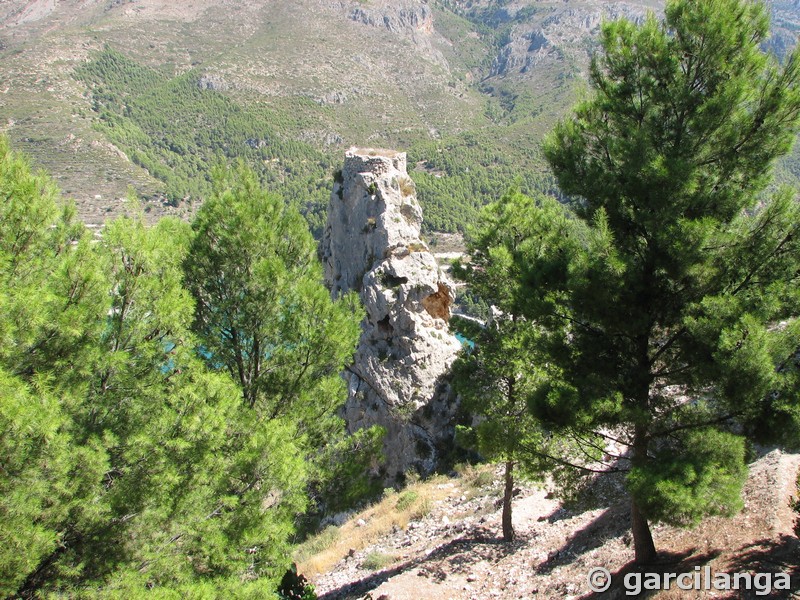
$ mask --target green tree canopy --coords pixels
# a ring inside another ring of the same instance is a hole
[[[104,500],[111,511],[80,549],[97,572],[84,575],[88,578],[101,578],[112,589],[134,593],[139,589],[189,590],[206,585],[221,590],[244,579],[263,594],[268,593],[284,569],[295,516],[304,510],[307,467],[296,439],[296,428],[286,420],[263,421],[241,404],[239,387],[227,375],[208,371],[196,354],[197,343],[190,329],[194,314],[194,301],[183,283],[183,262],[193,235],[188,224],[174,219],[163,219],[150,229],[138,218],[120,218],[105,228],[102,243],[110,266],[112,306],[102,340],[104,355],[91,391],[85,429],[104,439],[110,464],[105,480]]]
[[[152,228],[145,227],[140,215],[118,219],[105,227],[99,242],[72,220],[72,209],[58,209],[58,191],[45,176],[32,174],[26,159],[11,151],[0,136],[0,428],[0,592],[3,596],[136,597],[271,597],[290,560],[290,543],[298,517],[306,508],[309,477],[322,467],[307,461],[306,433],[289,413],[267,418],[244,403],[238,382],[223,371],[208,368],[197,353],[199,343],[191,329],[195,316],[195,301],[185,285],[183,267],[194,235],[189,224],[165,218]]]
[[[241,163],[236,169],[219,169],[215,176],[215,193],[200,210],[194,223],[195,235],[186,264],[187,282],[197,304],[195,328],[208,355],[208,364],[224,367],[240,385],[245,403],[269,417],[292,414],[300,420],[315,418],[329,412],[340,401],[342,381],[338,374],[352,354],[357,339],[359,318],[355,313],[351,296],[334,304],[322,282],[322,273],[316,254],[316,246],[304,220],[295,209],[261,188],[253,172]]]
[[[87,377],[97,357],[95,342],[108,306],[105,296],[106,282],[85,228],[73,221],[74,210],[56,205],[58,190],[44,174],[33,174],[26,158],[10,150],[7,139],[0,135],[0,427],[3,431],[0,452],[0,595],[13,595],[63,545],[70,523],[95,516],[98,508],[91,502],[106,466],[102,449],[97,440],[83,440],[82,432],[75,427],[72,418],[82,410]]]
[[[651,15],[641,26],[622,19],[602,25],[602,51],[590,68],[593,95],[555,128],[544,149],[562,190],[574,198],[574,220],[555,238],[546,252],[525,256],[523,277],[531,299],[524,315],[549,329],[539,348],[548,356],[546,375],[529,401],[534,414],[554,430],[574,433],[587,455],[601,458],[605,450],[625,454],[629,463],[628,488],[632,496],[632,523],[637,561],[651,561],[656,554],[647,520],[691,525],[707,514],[730,514],[741,506],[739,491],[745,475],[745,439],[773,434],[796,441],[800,430],[795,353],[800,345],[798,274],[800,211],[791,191],[765,193],[774,159],[788,151],[797,132],[800,98],[798,53],[791,54],[783,68],[759,49],[769,27],[763,5],[744,0],[670,0],[664,22]]]
[[[474,428],[459,428],[463,443],[466,436],[473,437],[482,456],[505,463],[505,483],[502,520],[503,536],[506,541],[513,540],[512,499],[516,469],[529,476],[540,475],[547,465],[545,446],[548,442],[538,422],[527,409],[526,399],[535,390],[538,379],[538,362],[542,357],[530,352],[542,330],[535,322],[521,317],[527,300],[520,270],[537,234],[553,228],[558,219],[564,220],[564,211],[553,201],[542,200],[550,209],[538,210],[534,199],[512,191],[497,202],[486,206],[480,213],[479,225],[468,229],[466,239],[469,262],[454,265],[453,274],[465,282],[473,294],[494,306],[492,318],[473,337],[474,349],[464,351],[454,366],[454,381],[465,411],[479,418]]]
[[[309,457],[313,483],[310,491],[317,501],[338,508],[372,490],[363,467],[379,450],[381,431],[372,428],[346,437],[343,420],[336,413],[347,395],[340,374],[351,359],[358,339],[361,310],[356,295],[347,295],[334,302],[325,286],[315,243],[303,218],[295,208],[262,188],[252,170],[240,162],[235,168],[218,168],[214,175],[214,195],[201,208],[193,224],[194,237],[184,264],[188,286],[196,302],[194,327],[209,367],[227,372],[240,386],[243,402],[262,419],[287,419],[296,424]]]

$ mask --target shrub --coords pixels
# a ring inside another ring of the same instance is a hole
[[[305,576],[298,574],[296,565],[292,564],[285,574],[279,585],[277,592],[279,600],[317,600],[317,595],[314,586],[309,583]]]
[[[411,507],[417,500],[419,496],[418,493],[412,490],[408,490],[400,494],[398,499],[396,505],[397,510],[403,511]]]
[[[367,570],[374,571],[383,569],[392,564],[398,560],[396,556],[387,554],[379,551],[371,551],[364,559],[361,564],[362,568]]]
[[[433,504],[430,498],[427,497],[423,497],[420,502],[416,505],[410,515],[411,520],[418,520],[423,518],[427,516],[431,511],[433,507]]]
[[[416,191],[416,187],[413,180],[409,177],[400,177],[397,181],[401,192],[404,197],[414,195]]]
[[[483,488],[492,485],[495,479],[495,473],[492,465],[488,465],[477,467],[470,464],[456,466],[457,473],[464,479],[467,485],[474,488]]]

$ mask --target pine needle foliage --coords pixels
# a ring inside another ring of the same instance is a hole
[[[568,461],[585,467],[592,462],[579,457],[593,448],[620,460],[608,468],[626,470],[637,561],[647,562],[656,557],[648,520],[691,526],[707,515],[728,515],[740,509],[747,441],[771,439],[796,444],[800,430],[796,352],[800,344],[799,240],[800,212],[792,190],[767,191],[775,160],[789,150],[798,130],[800,110],[800,55],[793,53],[782,66],[760,49],[769,27],[764,5],[744,0],[671,0],[662,21],[651,14],[640,26],[623,19],[602,25],[602,50],[591,67],[592,95],[554,129],[544,149],[561,189],[572,198],[570,220],[553,223],[563,230],[543,253],[529,253],[520,269],[531,300],[524,314],[550,331],[538,348],[548,356],[546,374],[528,403],[534,414],[555,431],[567,432],[580,441]]]

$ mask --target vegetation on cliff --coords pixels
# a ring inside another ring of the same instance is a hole
[[[255,170],[262,185],[270,189],[280,189],[283,197],[303,213],[317,237],[323,228],[333,169],[339,153],[325,152],[288,134],[309,120],[308,113],[321,109],[309,99],[296,98],[290,110],[265,102],[240,104],[220,90],[202,86],[202,73],[194,69],[175,77],[141,65],[109,46],[75,70],[75,76],[90,89],[96,127],[134,162],[164,184],[163,193],[171,204],[208,199],[212,193],[210,166],[218,161],[243,159]],[[524,189],[555,193],[553,178],[525,167],[542,159],[532,150],[509,154],[503,145],[486,132],[469,132],[434,141],[415,141],[408,152],[413,165],[419,162],[420,168],[411,171],[425,214],[425,228],[429,231],[455,232],[474,222],[478,210],[491,198],[498,197],[510,181],[517,180]]]

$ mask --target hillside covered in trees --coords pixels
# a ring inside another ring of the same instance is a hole
[[[430,0],[324,2],[320,0],[235,2],[222,12],[211,0],[193,2],[74,0],[52,3],[9,0],[0,7],[0,78],[10,83],[0,88],[0,124],[16,148],[29,154],[37,167],[44,167],[75,202],[80,218],[96,226],[122,212],[129,187],[146,200],[148,223],[163,214],[190,215],[208,194],[210,166],[218,159],[245,158],[266,186],[278,186],[308,219],[316,236],[323,224],[329,184],[343,151],[350,146],[396,148],[407,151],[429,231],[461,231],[476,219],[478,208],[499,198],[514,181],[524,193],[558,193],[540,147],[545,134],[587,89],[590,57],[598,48],[602,20],[624,17],[641,22],[650,10],[662,13],[663,0],[576,1],[546,0]],[[784,58],[793,46],[800,15],[794,2],[770,2],[773,24],[764,45]],[[792,184],[798,176],[796,154],[783,158],[779,177]]]

